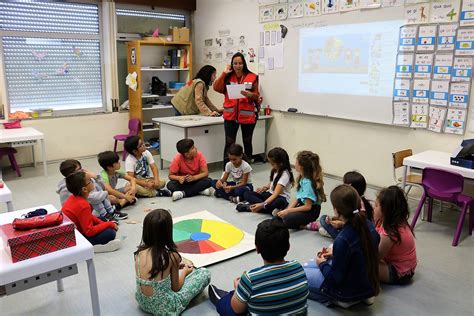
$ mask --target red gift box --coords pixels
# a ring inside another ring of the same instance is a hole
[[[62,224],[56,226],[37,229],[33,229],[24,231],[15,230],[11,223],[0,226],[0,233],[10,248],[13,263],[32,258],[76,245],[75,232],[75,227],[72,221],[64,215],[64,219]]]

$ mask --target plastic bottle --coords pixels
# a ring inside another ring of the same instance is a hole
[[[270,115],[271,113],[271,109],[268,104],[265,109],[265,115]]]

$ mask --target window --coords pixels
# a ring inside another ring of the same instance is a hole
[[[70,113],[104,111],[101,60],[100,29],[99,24],[99,8],[97,4],[39,1],[2,1],[0,3],[0,31],[1,41],[0,48],[3,52],[7,94],[11,112],[18,111],[28,111],[32,109],[54,109],[55,113],[66,110]]]

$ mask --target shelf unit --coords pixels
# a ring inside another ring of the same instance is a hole
[[[144,103],[160,99],[159,95],[151,94],[150,85],[153,76],[157,76],[161,81],[166,82],[169,87],[169,81],[175,81],[188,82],[192,77],[192,46],[191,42],[166,42],[159,39],[155,40],[136,40],[127,43],[127,59],[128,73],[137,72],[137,89],[134,91],[128,87],[129,103],[129,118],[139,118],[142,124],[152,123],[152,118],[174,116],[174,108],[170,105],[154,105],[151,107],[143,107]],[[163,68],[160,66],[163,62],[165,56],[167,56],[170,49],[187,49],[187,68]],[[146,142],[151,138],[159,138],[159,127],[140,129],[140,135]],[[134,57],[135,64],[132,64],[132,50]],[[168,99],[175,94],[167,94]]]

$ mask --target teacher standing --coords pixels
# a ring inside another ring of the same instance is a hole
[[[251,160],[253,154],[252,141],[253,133],[256,123],[256,115],[255,111],[256,105],[261,101],[258,89],[258,76],[250,71],[242,53],[237,53],[232,56],[231,65],[227,65],[224,71],[214,83],[213,87],[215,91],[224,94],[224,110],[223,114],[224,120],[225,139],[224,156],[224,165],[228,160],[227,153],[230,146],[236,142],[236,138],[239,126],[242,128],[242,139],[244,146],[245,155]],[[242,98],[234,99],[230,99],[227,92],[227,85],[233,85],[236,84],[241,84],[245,85],[245,90],[241,90]]]
[[[208,97],[207,94],[209,87],[212,84],[216,77],[216,69],[210,65],[204,65],[198,72],[194,79],[186,84],[183,88],[180,89],[176,95],[172,98],[171,102],[176,112],[176,115],[195,115],[199,114],[207,116],[218,116],[222,113],[222,109],[216,108]]]

